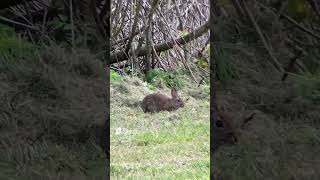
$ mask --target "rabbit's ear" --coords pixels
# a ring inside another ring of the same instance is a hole
[[[173,87],[172,86],[171,93],[172,97],[178,97],[178,95],[176,89]]]

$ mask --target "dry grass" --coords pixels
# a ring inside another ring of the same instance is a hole
[[[105,116],[105,105],[104,101],[105,91],[105,82],[102,64],[86,51],[80,50],[72,54],[58,47],[50,47],[39,52],[40,58],[34,56],[33,63],[27,64],[23,61],[19,61],[8,70],[1,73],[0,90],[0,148],[0,179],[42,179],[82,179],[101,178],[105,177],[104,166],[104,154],[95,144],[95,126],[97,120],[103,120]]]

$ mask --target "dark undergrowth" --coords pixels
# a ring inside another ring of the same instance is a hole
[[[226,178],[238,180],[245,179],[307,179],[314,180],[319,179],[320,157],[318,155],[320,151],[320,129],[319,80],[314,74],[311,78],[305,74],[295,75],[291,74],[285,82],[281,81],[282,74],[273,69],[270,64],[263,65],[264,57],[261,53],[254,53],[257,48],[243,45],[225,51],[233,56],[230,63],[239,70],[236,78],[229,74],[229,80],[217,82],[217,91],[218,105],[227,111],[233,116],[235,124],[239,124],[244,118],[256,113],[254,117],[241,132],[240,140],[238,145],[222,147],[215,155],[216,163],[215,170]],[[246,49],[245,52],[240,49]]]
[[[106,116],[105,103],[106,86],[105,75],[102,63],[86,50],[78,49],[71,53],[56,45],[52,45],[44,47],[38,47],[18,38],[10,29],[4,29],[0,38],[0,46],[6,44],[5,48],[1,48],[0,55],[0,130],[0,179],[100,179],[105,178],[105,156],[95,140],[96,129]]]

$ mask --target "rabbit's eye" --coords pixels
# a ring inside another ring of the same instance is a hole
[[[216,121],[216,126],[221,128],[222,126],[223,128],[223,122],[219,120]]]

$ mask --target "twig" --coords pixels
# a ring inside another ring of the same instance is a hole
[[[243,2],[244,9],[246,12],[251,22],[255,28],[264,46],[268,52],[270,57],[271,57],[271,62],[275,68],[281,72],[285,72],[284,71],[282,67],[282,66],[273,54],[270,47],[269,47],[265,38],[259,26],[256,22],[252,14],[248,8],[246,3],[245,1],[241,1]]]
[[[210,26],[210,21],[207,21],[207,22],[194,31],[182,37],[177,39],[173,39],[167,42],[162,43],[154,45],[157,52],[164,51],[171,49],[175,44],[183,45],[191,41],[192,40],[197,38],[206,32],[207,32]],[[117,53],[111,54],[111,55],[109,63],[111,64],[116,62],[118,61],[122,61],[127,59],[127,54],[124,52],[122,51]],[[144,48],[140,48],[142,49],[135,55],[140,56],[145,55],[147,51],[147,49],[145,46]]]
[[[70,17],[71,25],[72,39],[72,51],[74,50],[75,46],[75,37],[74,28],[73,13],[73,0],[69,0],[70,6]]]
[[[316,34],[312,31],[303,26],[296,21],[290,17],[282,13],[280,13],[280,17],[284,17],[285,18],[290,22],[303,31],[312,36],[318,39],[319,40],[320,40],[320,36],[317,34]],[[258,5],[259,5],[264,8],[269,10],[276,14],[275,10],[264,5],[263,4],[256,1]]]
[[[198,82],[195,77],[191,69],[186,60],[185,61],[182,55],[179,51],[180,50],[178,50],[175,48],[174,48],[179,56],[180,56],[181,60],[186,68],[186,70],[187,68],[192,78],[195,82],[197,85],[198,83]]]
[[[23,0],[23,5],[27,14],[27,15],[29,19],[29,21],[33,22],[33,19],[29,10],[29,8],[28,4],[26,0]]]
[[[247,123],[253,119],[256,114],[257,113],[252,113],[249,117],[245,118],[243,122],[240,127],[240,128],[244,128]]]
[[[39,31],[39,30],[36,26],[32,26],[22,23],[12,20],[2,16],[0,16],[0,20],[13,24],[20,26],[25,27],[30,29]]]
[[[40,40],[42,43],[43,39],[44,33],[46,21],[48,10],[49,9],[45,8],[45,12],[44,13],[42,25],[41,32],[41,36]]]

